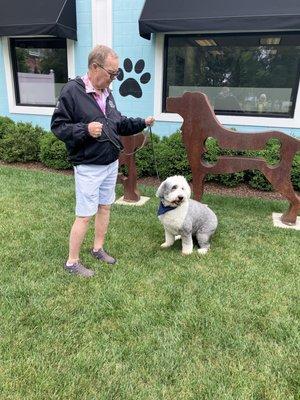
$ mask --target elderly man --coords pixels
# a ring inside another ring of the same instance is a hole
[[[115,191],[118,169],[118,159],[122,146],[118,135],[130,135],[140,132],[147,126],[151,126],[154,122],[154,117],[140,118],[128,118],[124,116],[117,110],[115,101],[109,87],[112,81],[118,76],[119,62],[117,54],[110,48],[102,45],[97,45],[88,56],[88,74],[70,81],[63,88],[51,121],[51,128],[54,134],[65,143],[70,160],[74,167],[76,198],[76,217],[70,233],[69,246],[69,255],[64,267],[68,272],[88,277],[92,276],[94,272],[83,265],[79,258],[81,245],[85,237],[90,219],[95,215],[95,230],[94,243],[91,252],[92,256],[109,264],[114,264],[117,260],[108,254],[103,248],[110,217],[110,208],[115,199]]]

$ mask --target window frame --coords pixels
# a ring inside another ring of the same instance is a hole
[[[49,115],[49,116],[53,114],[55,106],[40,105],[36,106],[30,105],[21,105],[17,104],[16,92],[15,87],[16,84],[14,76],[14,69],[10,45],[10,39],[34,39],[39,38],[48,39],[52,39],[55,37],[46,35],[48,36],[21,36],[2,37],[5,75],[7,87],[8,103],[9,112],[17,114]],[[74,41],[66,38],[67,46],[67,64],[68,72],[67,70],[68,78],[70,79],[75,77],[75,62],[74,45]]]
[[[250,115],[249,113],[240,115],[234,114],[229,112],[219,113],[217,115],[218,120],[223,124],[227,125],[256,126],[260,126],[292,128],[300,128],[300,72],[294,89],[295,90],[294,115],[293,117],[280,116],[269,115],[269,116],[257,114]],[[155,82],[154,105],[154,113],[158,121],[178,122],[182,122],[182,118],[178,114],[168,113],[163,111],[163,99],[166,93],[166,61],[165,38],[167,36],[180,35],[180,36],[191,35],[200,35],[199,32],[188,32],[184,34],[181,32],[172,32],[174,33],[163,34],[156,34],[155,39]],[[277,33],[275,32],[241,32],[241,34],[248,33],[248,35],[253,35],[254,33],[264,35],[269,34],[273,36]],[[201,33],[204,36],[218,36],[212,32]],[[230,34],[225,32],[221,35]]]

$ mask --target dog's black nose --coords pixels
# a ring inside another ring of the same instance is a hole
[[[183,200],[183,196],[178,196],[178,200],[181,201]]]

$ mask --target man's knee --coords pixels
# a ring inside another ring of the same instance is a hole
[[[103,205],[99,204],[98,209],[98,211],[105,211],[103,212],[107,211],[106,212],[110,211],[111,205]]]
[[[91,216],[77,216],[76,218],[76,222],[77,221],[82,224],[88,224],[91,218]]]

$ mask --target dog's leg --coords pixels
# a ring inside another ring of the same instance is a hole
[[[188,255],[192,253],[193,249],[193,244],[192,235],[188,236],[182,236],[182,254],[184,255]]]
[[[201,254],[206,254],[208,251],[210,247],[209,241],[211,234],[203,233],[198,233],[200,232],[196,233],[196,237],[200,248],[198,249],[198,253]]]
[[[172,234],[165,228],[165,241],[162,245],[161,243],[161,248],[167,248],[173,245],[173,244],[175,240],[175,236]]]

